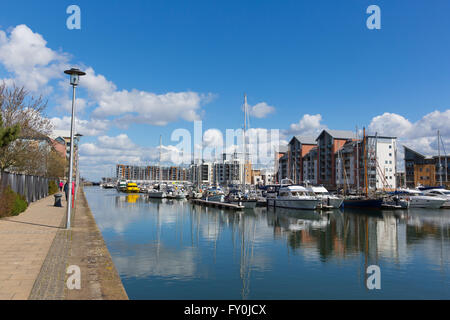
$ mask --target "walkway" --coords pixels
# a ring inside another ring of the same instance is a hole
[[[54,197],[50,196],[31,204],[26,211],[18,216],[0,219],[0,299],[17,299],[22,300],[27,299],[31,292],[32,288],[57,232],[62,225],[65,215],[65,207],[53,207]]]
[[[72,230],[64,230],[65,222],[66,202],[63,200],[63,208],[53,207],[54,197],[51,196],[31,204],[25,212],[16,217],[0,219],[0,300],[13,299],[23,300],[27,299],[38,300],[77,300],[110,299],[115,300],[128,298],[105,244],[87,203],[82,189],[80,189],[72,222]],[[66,271],[69,265],[79,266],[81,273],[81,289],[75,289],[69,290],[66,285],[67,276]]]

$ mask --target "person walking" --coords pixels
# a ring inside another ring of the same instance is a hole
[[[59,186],[60,192],[64,191],[63,190],[64,185],[63,181],[60,181]]]
[[[68,201],[69,185],[67,181],[64,186],[64,190],[66,198],[66,201]]]

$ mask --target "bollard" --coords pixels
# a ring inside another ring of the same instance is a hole
[[[59,193],[54,195],[55,199],[55,201],[54,206],[57,207],[62,207],[61,198],[62,200],[62,194]]]

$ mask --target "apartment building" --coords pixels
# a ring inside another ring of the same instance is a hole
[[[450,156],[441,156],[437,155],[431,156],[427,156],[415,151],[408,147],[404,146],[405,173],[406,187],[413,188],[419,185],[428,186],[432,186],[441,185],[441,180],[443,185],[450,187],[450,182],[448,178],[450,175]]]
[[[287,176],[295,183],[300,183],[304,181],[303,170],[303,158],[309,151],[317,146],[317,143],[314,137],[302,136],[293,136],[288,145],[288,172]]]
[[[356,140],[356,135],[353,131],[334,130],[324,129],[316,139],[317,143],[318,159],[318,170],[317,183],[323,185],[328,189],[332,190],[336,190],[336,159],[337,151],[341,149],[346,142]]]

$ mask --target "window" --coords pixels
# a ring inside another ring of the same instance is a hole
[[[392,153],[389,153],[389,156],[392,156]]]
[[[389,149],[392,149],[392,145],[389,145]]]

